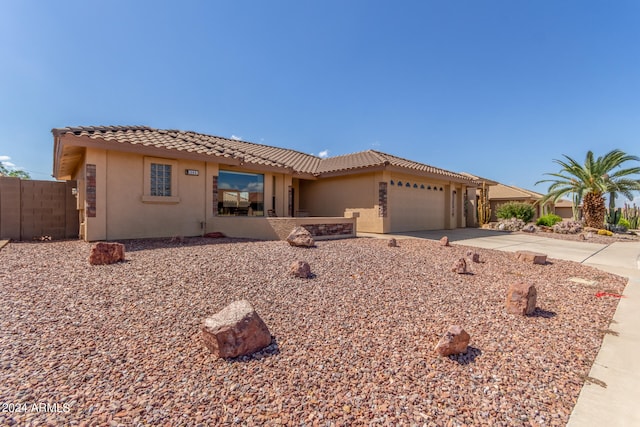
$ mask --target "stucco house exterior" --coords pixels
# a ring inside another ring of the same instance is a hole
[[[329,158],[322,158],[293,150],[180,130],[161,130],[143,126],[98,126],[94,127],[70,127],[54,129],[54,178],[77,181],[77,205],[80,221],[79,237],[89,241],[178,236],[197,236],[212,232],[221,232],[228,236],[262,239],[281,239],[296,225],[304,225],[318,237],[347,237],[359,232],[387,233],[404,231],[459,228],[475,222],[475,181],[470,177],[372,150]]]

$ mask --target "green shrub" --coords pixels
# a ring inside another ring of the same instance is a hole
[[[497,217],[501,219],[509,219],[514,217],[523,221],[526,223],[530,221],[534,216],[535,212],[533,207],[531,204],[519,202],[508,202],[499,206],[496,213]]]
[[[627,219],[623,218],[621,218],[618,223],[619,226],[623,226],[627,229],[631,229],[631,225],[629,221]]]
[[[540,225],[544,226],[551,227],[557,223],[562,221],[562,218],[560,216],[553,214],[547,214],[542,216],[536,221],[536,225],[540,226]]]

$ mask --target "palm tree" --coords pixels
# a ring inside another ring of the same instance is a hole
[[[632,191],[640,190],[640,179],[629,179],[629,175],[640,174],[640,167],[635,167],[624,169],[619,169],[624,162],[631,161],[640,161],[639,157],[626,154],[620,150],[616,149],[594,160],[593,151],[588,151],[583,165],[564,154],[566,161],[554,159],[562,168],[559,173],[550,173],[544,174],[557,178],[539,181],[535,184],[546,182],[551,182],[548,192],[542,199],[542,203],[551,200],[555,203],[561,196],[572,194],[575,206],[583,200],[583,209],[586,226],[597,228],[603,227],[606,210],[603,194],[609,193],[610,205],[614,204],[618,193],[625,195],[629,200],[633,199]]]

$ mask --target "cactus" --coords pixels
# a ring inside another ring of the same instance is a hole
[[[622,211],[622,217],[629,222],[629,229],[638,229],[640,214],[640,207],[637,207],[634,203],[633,208],[626,203]]]
[[[490,203],[489,205],[488,194],[486,188],[486,183],[483,182],[478,203],[478,221],[481,226],[490,222],[491,214]]]
[[[622,211],[620,208],[614,209],[616,210],[611,209],[607,210],[606,217],[606,223],[610,226],[615,226],[619,221],[621,217]]]

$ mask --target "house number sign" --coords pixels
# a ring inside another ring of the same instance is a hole
[[[196,176],[200,175],[199,174],[199,170],[191,169],[185,169],[185,175]]]

